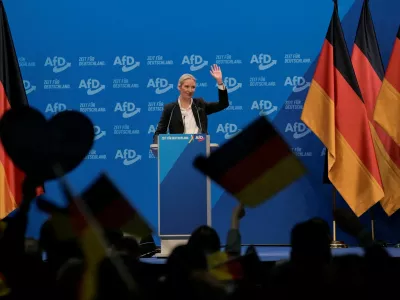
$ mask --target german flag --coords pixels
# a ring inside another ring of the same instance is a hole
[[[217,280],[224,281],[231,281],[243,279],[244,274],[243,273],[243,269],[241,263],[238,259],[234,258],[230,258],[228,254],[222,251],[218,251],[207,256],[207,262],[209,271]]]
[[[85,267],[78,290],[78,298],[82,300],[90,300],[95,298],[97,291],[97,278],[99,265],[107,256],[107,248],[109,244],[104,235],[104,229],[115,229],[120,228],[124,231],[138,237],[145,237],[151,234],[152,230],[144,219],[139,214],[128,202],[109,178],[106,174],[101,174],[93,184],[88,187],[81,197],[74,198],[65,182],[62,186],[63,191],[70,203],[67,208],[60,208],[49,202],[43,198],[38,198],[38,205],[40,209],[51,214],[52,224],[58,239],[63,240],[76,239],[80,244],[85,260]]]
[[[327,148],[328,162],[328,175],[329,179],[353,211],[359,216],[384,197],[378,164],[374,149],[374,145],[367,113],[350,58],[344,37],[338,13],[337,1],[334,1],[334,9],[316,69],[304,106],[301,117],[302,121],[313,131]]]
[[[368,0],[364,0],[352,53],[352,61],[354,69],[367,112],[374,144],[385,196],[380,202],[386,213],[390,216],[400,208],[400,190],[399,186],[400,178],[400,148],[394,141],[373,118],[376,102],[384,77],[384,69],[372,18],[369,7]]]
[[[93,184],[86,189],[82,194],[80,198],[86,210],[103,229],[120,229],[124,232],[137,237],[142,238],[151,235],[153,231],[146,221],[140,214],[128,201],[109,178],[106,174],[100,174]],[[77,238],[84,233],[88,226],[86,215],[79,210],[72,195],[68,195],[69,192],[63,187],[65,193],[70,202],[67,208],[60,208],[50,202],[41,196],[37,201],[39,209],[51,215],[51,223],[59,240],[65,240]]]
[[[102,235],[104,229],[113,229],[120,228],[124,231],[141,238],[145,237],[151,234],[152,230],[147,223],[139,214],[128,202],[109,178],[106,174],[101,174],[97,180],[87,189],[77,201],[70,204],[70,214],[72,227],[80,242],[85,259],[85,269],[82,278],[79,291],[79,299],[84,300],[90,300],[96,295],[97,289],[97,277],[99,265],[107,256],[107,242]],[[86,211],[82,212],[77,205],[79,202]],[[88,218],[93,218],[95,223],[88,222]],[[95,228],[96,222],[100,228]]]
[[[212,153],[209,157],[197,157],[194,163],[195,167],[215,181],[235,197],[242,203],[247,206],[255,207],[283,189],[293,182],[301,177],[306,171],[304,167],[292,152],[287,144],[265,117],[260,117],[251,123],[241,132]]]
[[[38,207],[43,211],[51,214],[51,222],[57,239],[63,241],[72,239],[77,241],[80,245],[84,258],[84,269],[79,284],[78,282],[77,299],[86,300],[90,300],[95,298],[97,291],[97,279],[99,264],[106,258],[108,243],[104,236],[104,232],[102,226],[95,226],[87,219],[94,219],[92,215],[85,205],[81,198],[69,198],[72,196],[68,188],[63,186],[64,190],[67,189],[67,199],[71,202],[67,208],[60,208],[42,197],[37,200]],[[81,212],[81,205],[84,209],[84,213]],[[76,205],[79,201],[80,206]]]
[[[146,221],[130,203],[109,178],[106,174],[100,174],[96,181],[82,194],[82,198],[85,204],[93,215],[98,223],[105,229],[119,229],[134,236],[141,238],[146,237],[152,234],[152,230]],[[75,225],[79,231],[87,226],[85,220],[77,219]]]
[[[85,205],[83,199],[78,197],[69,205],[67,213],[64,213],[60,211],[55,211],[52,216],[54,229],[56,230],[57,238],[64,240],[71,238],[75,238],[80,245],[84,258],[84,269],[79,284],[78,282],[77,299],[84,300],[91,300],[96,298],[97,294],[97,280],[100,263],[107,257],[107,249],[109,245],[108,241],[104,238],[104,232],[102,226],[97,226],[97,222],[89,222],[94,219],[92,215]]]
[[[400,123],[399,119],[400,105],[400,27],[399,27],[392,51],[391,55],[381,89],[378,96],[374,113],[374,119],[392,138],[400,146]]]
[[[28,102],[22,78],[14,45],[3,2],[0,0],[0,90],[0,119],[5,112],[11,108],[16,108],[28,105]],[[22,200],[22,184],[26,175],[22,171],[15,166],[11,159],[7,154],[2,144],[0,144],[0,218],[3,218],[19,206]],[[38,189],[38,194],[42,192],[42,189]]]
[[[100,264],[108,257],[107,253],[109,250],[110,244],[104,236],[104,229],[100,225],[97,229],[93,223],[87,221],[88,215],[84,215],[76,210],[75,209],[73,217],[80,220],[79,224],[82,226],[77,233],[78,234],[78,238],[84,258],[84,266],[85,266],[78,289],[78,299],[83,300],[91,300],[96,299],[98,288],[98,277]],[[127,271],[124,265],[116,266],[120,276],[124,276],[123,280],[128,280],[127,284],[135,286],[135,283]],[[121,267],[124,268],[121,273]],[[79,199],[78,199],[78,201],[84,201]]]

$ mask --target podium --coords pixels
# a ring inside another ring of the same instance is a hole
[[[157,158],[158,162],[158,232],[161,242],[161,253],[157,256],[166,257],[178,245],[185,244],[193,231],[198,227],[206,224],[211,226],[211,183],[209,178],[193,167],[193,160],[200,155],[208,156],[212,150],[219,146],[216,144],[210,144],[210,136],[203,134],[162,134],[158,136],[158,144],[151,144],[150,149]]]

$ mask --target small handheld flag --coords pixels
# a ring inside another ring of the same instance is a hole
[[[303,165],[292,152],[288,145],[275,129],[271,123],[264,117],[259,117],[237,135],[211,154],[208,158],[204,157],[197,157],[194,163],[195,167],[215,181],[238,199],[242,204],[252,207],[257,206],[270,198],[293,182],[300,178],[307,171]]]

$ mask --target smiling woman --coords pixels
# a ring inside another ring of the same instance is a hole
[[[165,134],[169,131],[170,134],[180,134],[184,133],[191,134],[203,133],[208,134],[208,115],[221,111],[229,106],[228,93],[222,79],[222,73],[220,67],[217,65],[212,65],[210,72],[211,76],[216,80],[218,87],[219,102],[207,102],[202,98],[193,98],[196,87],[196,78],[190,74],[183,74],[178,81],[178,88],[180,95],[176,101],[165,105],[154,135],[153,138],[153,143],[158,143],[158,134]]]

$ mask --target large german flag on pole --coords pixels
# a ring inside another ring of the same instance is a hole
[[[329,179],[353,211],[359,216],[365,212],[384,197],[380,175],[366,109],[363,102],[362,97],[351,62],[338,15],[337,1],[334,0],[334,9],[331,20],[317,65],[316,70],[304,106],[301,118],[304,123],[314,132],[327,148],[328,162],[328,175]]]
[[[389,134],[398,145],[400,145],[400,121],[399,117],[400,113],[400,27],[399,27],[389,62],[380,92],[377,101],[374,114],[374,120],[382,126],[385,131]]]
[[[393,214],[396,210],[400,208],[400,148],[386,132],[373,119],[374,111],[376,102],[384,77],[384,69],[377,40],[373,22],[369,7],[368,0],[365,0],[362,8],[352,54],[352,61],[367,112],[379,167],[385,195],[381,202],[382,207],[389,216]]]
[[[25,91],[21,74],[6,14],[2,1],[0,0],[0,119],[5,112],[11,108],[28,105],[27,97]],[[22,199],[22,183],[25,177],[24,173],[15,166],[0,143],[0,218],[2,218],[18,207]]]

